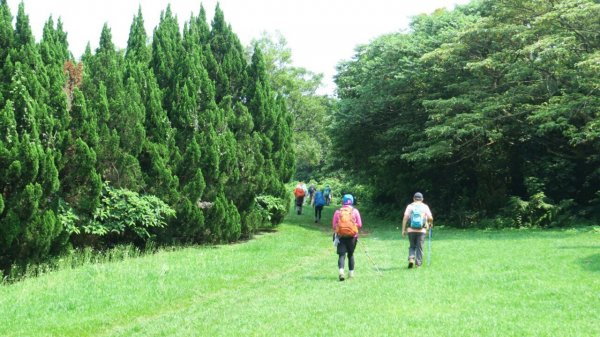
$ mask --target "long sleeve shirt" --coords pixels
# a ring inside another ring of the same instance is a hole
[[[346,207],[352,208],[352,215],[355,222],[358,228],[362,228],[362,222],[360,214],[358,210],[349,205],[345,205],[341,207],[344,208],[348,208]],[[335,232],[335,230],[338,224],[340,216],[340,211],[339,209],[335,211],[332,222],[332,227]],[[358,238],[358,233],[354,236]]]

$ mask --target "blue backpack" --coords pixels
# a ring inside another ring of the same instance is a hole
[[[314,197],[314,205],[317,206],[324,206],[325,204],[325,199],[322,192],[321,191],[317,191]]]
[[[426,222],[426,218],[425,207],[421,204],[415,204],[410,214],[410,227],[414,229],[421,229],[425,226]]]

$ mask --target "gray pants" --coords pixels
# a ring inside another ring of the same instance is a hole
[[[427,233],[416,232],[408,233],[409,245],[409,258],[415,258],[415,262],[418,267],[422,264],[423,252],[423,246],[426,234]]]

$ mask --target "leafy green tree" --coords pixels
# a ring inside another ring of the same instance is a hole
[[[279,92],[293,123],[287,122],[289,131],[293,138],[293,148],[284,152],[288,157],[285,161],[289,163],[295,159],[295,168],[291,169],[302,179],[306,179],[312,175],[317,175],[319,171],[331,166],[331,142],[329,134],[330,121],[328,116],[332,113],[335,107],[333,98],[317,94],[318,89],[322,86],[323,74],[315,74],[303,68],[292,66],[292,54],[284,37],[279,34],[271,35],[265,33],[258,39],[253,41],[252,45],[260,46],[265,61],[265,65],[272,87]]]
[[[594,151],[598,148],[594,135],[587,132],[596,123],[597,100],[593,98],[588,65],[594,62],[598,48],[595,16],[600,5],[592,1],[566,1],[556,2],[507,0],[499,2],[482,1],[451,11],[442,10],[415,18],[408,33],[384,36],[359,49],[354,60],[341,64],[336,81],[339,87],[340,111],[335,117],[335,147],[343,165],[374,187],[377,201],[400,203],[397,191],[425,191],[439,210],[464,226],[480,223],[480,219],[520,212],[517,205],[543,205],[556,218],[556,212],[568,204],[580,214],[591,214],[597,186]]]

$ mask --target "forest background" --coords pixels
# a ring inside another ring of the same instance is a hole
[[[414,17],[407,32],[384,35],[357,49],[355,57],[338,65],[336,98],[315,94],[322,78],[308,70],[292,66],[290,52],[281,36],[263,36],[244,48],[218,6],[209,25],[203,8],[181,26],[167,6],[151,36],[145,31],[141,9],[132,22],[127,47],[121,51],[113,45],[110,27],[103,27],[98,48],[76,59],[69,51],[61,21],[48,20],[39,43],[34,39],[23,4],[14,18],[5,0],[0,2],[0,266],[6,272],[12,267],[41,262],[79,247],[105,248],[128,242],[136,245],[233,242],[278,224],[286,213],[292,196],[286,184],[295,179],[333,182],[335,191],[350,191],[385,217],[396,218],[414,191],[423,191],[438,220],[455,227],[544,227],[591,223],[600,218],[600,21],[600,2],[591,0],[544,1],[540,0],[475,1],[467,5]]]

